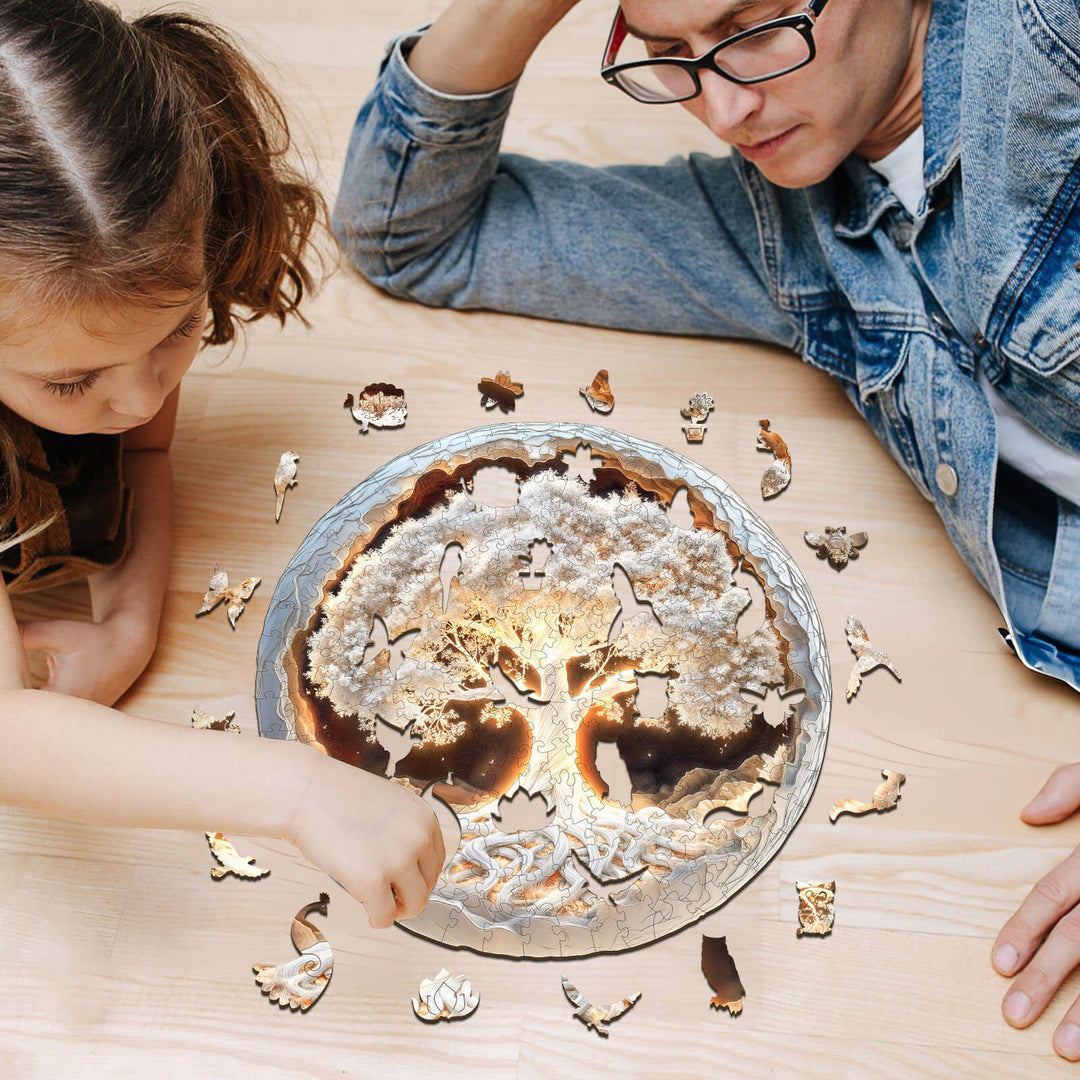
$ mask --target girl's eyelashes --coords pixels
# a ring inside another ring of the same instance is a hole
[[[98,372],[91,372],[74,381],[66,382],[58,382],[48,381],[44,383],[45,390],[60,397],[66,397],[74,395],[82,396],[93,386],[99,376]]]
[[[204,308],[192,313],[192,315],[170,335],[165,339],[165,343],[177,341],[190,336],[204,326],[206,313]]]

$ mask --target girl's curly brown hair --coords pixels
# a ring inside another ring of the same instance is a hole
[[[305,253],[316,225],[326,221],[325,201],[311,182],[289,164],[290,132],[282,107],[267,83],[220,28],[185,13],[154,13],[129,21],[98,0],[0,0],[0,305],[0,330],[19,325],[24,309],[78,311],[100,305],[183,304],[206,290],[211,317],[204,341],[213,345],[233,341],[238,324],[270,315],[284,322],[315,283]],[[20,489],[10,440],[0,431],[0,503],[0,525],[9,520]]]

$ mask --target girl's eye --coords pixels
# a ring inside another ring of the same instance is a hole
[[[203,327],[205,320],[205,310],[202,309],[195,312],[179,327],[170,335],[166,338],[164,343],[179,341],[190,336]]]
[[[93,386],[98,377],[98,373],[92,372],[77,380],[69,382],[45,382],[44,387],[47,391],[61,397],[76,395],[82,396]]]

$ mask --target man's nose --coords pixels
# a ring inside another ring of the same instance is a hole
[[[763,95],[757,87],[738,84],[725,79],[713,71],[705,70],[700,75],[702,90],[701,94],[705,108],[705,123],[712,132],[727,143],[735,142],[732,135],[761,108]]]

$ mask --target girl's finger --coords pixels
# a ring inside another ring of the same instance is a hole
[[[1060,766],[1054,770],[1040,791],[1021,812],[1022,820],[1032,824],[1043,824],[1061,821],[1080,807],[1080,762]]]
[[[1003,1000],[1003,1012],[1008,1022],[1016,1027],[1026,1027],[1040,1015],[1062,982],[1080,963],[1080,908],[1074,908],[1059,920],[1042,946],[1017,978]]]
[[[396,917],[396,902],[393,890],[389,884],[382,884],[363,892],[359,897],[367,913],[370,925],[376,929],[383,929],[392,925]]]
[[[430,891],[417,864],[411,870],[398,876],[394,883],[394,891],[396,895],[396,912],[397,918],[410,918],[420,913],[426,907]]]
[[[1036,883],[1017,911],[1002,928],[993,947],[992,961],[999,974],[1013,975],[1027,963],[1045,936],[1076,904],[1080,896],[1080,849],[1077,849]]]
[[[434,887],[442,868],[443,860],[440,852],[430,848],[422,854],[418,863],[418,867],[425,885],[429,893]]]

